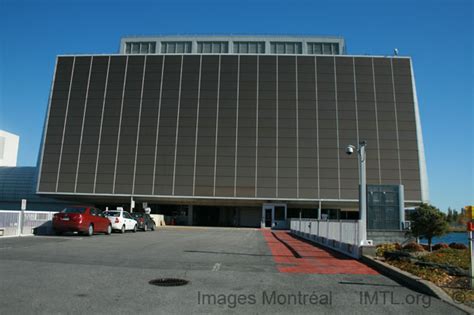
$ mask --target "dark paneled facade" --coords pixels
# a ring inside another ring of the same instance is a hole
[[[333,200],[357,199],[358,180],[357,157],[344,154],[344,148],[361,140],[367,140],[367,176],[369,184],[404,184],[406,200],[421,201],[421,191],[414,97],[410,59],[337,56],[187,55],[171,55],[58,57],[42,157],[39,192],[57,193],[110,194],[145,196],[186,196],[243,198]]]

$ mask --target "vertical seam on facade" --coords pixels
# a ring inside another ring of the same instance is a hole
[[[355,110],[356,127],[357,145],[358,145],[360,140],[359,131],[358,111],[358,107],[357,88],[356,74],[355,65],[355,59],[354,57],[352,58],[353,64],[353,69],[354,87],[354,92]]]
[[[336,57],[333,57],[334,66],[334,77],[335,83],[334,81],[335,91],[335,103],[336,111],[335,109],[336,117],[336,134],[337,138],[336,142],[337,148],[337,156],[338,176],[338,198],[341,199],[341,180],[340,159],[340,150],[339,129],[339,124],[338,105],[338,101],[337,92],[338,94],[337,85],[337,74]]]
[[[237,58],[238,62],[237,71],[237,85],[236,106],[236,119],[235,146],[235,150],[234,155],[235,153],[234,162],[234,197],[236,197],[237,183],[237,172],[238,150],[238,141],[239,119],[239,105],[240,83],[240,55],[238,55]]]
[[[67,122],[69,105],[70,101],[71,91],[73,80],[74,73],[75,69],[76,57],[74,57],[73,62],[70,79],[68,91],[68,97],[66,105],[65,117],[63,125],[62,139],[61,142],[60,154],[58,164],[58,169],[57,174],[55,191],[57,192],[58,190],[59,180],[60,170],[61,172],[62,155],[64,143],[64,139]]]
[[[295,81],[296,95],[295,93],[296,99],[295,98],[296,104],[296,153],[297,183],[296,187],[297,189],[297,197],[298,199],[300,194],[299,175],[299,101],[298,80],[298,58],[296,55],[295,60]]]
[[[183,61],[184,57],[185,56],[181,55],[180,76],[179,86],[178,97],[177,109],[176,124],[175,138],[174,159],[173,169],[172,188],[172,195],[174,195],[175,187],[175,177],[176,169],[177,151],[178,145],[179,129],[180,109],[181,99],[182,87],[182,83]]]
[[[100,127],[99,131],[98,142],[96,160],[95,170],[94,177],[94,182],[93,193],[95,194],[96,190],[96,186],[97,176],[99,157],[100,151],[101,140],[103,125],[104,116],[106,100],[107,95],[109,74],[111,59],[110,55],[108,58],[106,80],[104,89],[102,106],[101,117]]]
[[[123,110],[125,91],[127,79],[128,64],[129,60],[129,56],[127,56],[126,59],[126,64],[125,69],[123,86],[121,102],[120,115],[119,124],[118,128],[117,143],[115,161],[114,171],[113,184],[112,191],[113,195],[115,193],[116,179],[117,172],[118,156],[120,144],[121,127],[122,121]]]
[[[378,166],[379,180],[379,184],[381,184],[381,171],[380,150],[380,142],[379,135],[378,118],[377,97],[375,78],[374,58],[371,58],[372,64],[373,84],[374,96],[375,116],[376,131],[377,143]]]
[[[256,137],[255,158],[255,197],[257,197],[258,193],[258,156],[259,134],[259,129],[258,131],[259,125],[259,57],[257,54],[257,71],[256,69],[257,74],[256,83],[257,83],[256,96]]]
[[[155,193],[156,170],[156,166],[158,150],[159,135],[159,131],[161,115],[162,92],[163,90],[163,82],[165,63],[166,56],[164,55],[163,54],[162,59],[161,75],[160,84],[160,89],[158,105],[157,121],[156,126],[155,150],[154,159],[153,177],[152,190],[152,195],[156,194]]]
[[[77,161],[76,167],[75,182],[74,191],[76,194],[77,188],[77,184],[79,167],[82,148],[83,134],[84,129],[85,119],[87,108],[89,91],[91,74],[93,61],[94,60],[94,56],[91,57],[91,58],[88,76],[84,106],[83,114],[81,126],[81,131],[79,145]]]
[[[192,194],[194,197],[195,193],[196,170],[197,154],[197,149],[199,125],[199,121],[200,101],[201,84],[202,68],[202,55],[200,55],[199,73],[198,84],[197,106],[196,113],[195,139],[194,158],[193,181],[193,192]]]
[[[278,114],[279,108],[279,99],[278,101],[279,94],[279,90],[278,92],[279,87],[278,80],[279,80],[278,69],[279,69],[278,65],[279,59],[278,61],[278,56],[276,56],[276,198],[278,198],[279,188],[279,182],[278,178],[279,174],[279,165],[278,161],[279,149],[279,129],[278,131],[279,125],[279,112]]]
[[[147,55],[145,55],[144,60],[143,72],[142,77],[142,81],[140,99],[139,109],[138,122],[137,130],[136,145],[135,151],[134,166],[133,174],[132,191],[132,197],[135,192],[136,175],[137,161],[138,150],[140,133],[141,121],[142,108],[143,100],[143,94],[145,78],[146,69],[147,61]]]
[[[320,190],[321,192],[320,185],[320,158],[319,154],[320,149],[319,142],[319,109],[318,90],[318,86],[317,82],[318,78],[317,71],[317,57],[314,57],[314,61],[315,81],[315,95],[316,117],[316,143],[317,149],[316,147],[317,167],[317,189],[318,199],[321,199]]]
[[[38,178],[36,186],[36,190],[39,191],[41,179],[42,167],[44,155],[45,146],[48,128],[49,121],[49,117],[50,113],[52,100],[53,90],[55,83],[57,68],[58,62],[58,58],[56,58],[53,77],[51,84],[48,102],[48,107],[46,113],[46,117],[45,122],[43,128],[42,140],[41,145],[41,153],[39,161],[39,165]]]
[[[391,71],[392,82],[393,94],[394,105],[395,119],[396,139],[397,141],[397,148],[398,166],[399,178],[400,186],[402,183],[401,165],[400,152],[399,131],[398,126],[398,121],[397,102],[396,95],[394,78],[393,63],[393,58],[390,59]]]
[[[221,59],[222,55],[219,55],[218,75],[217,86],[217,92],[216,113],[216,118],[215,139],[214,160],[214,168],[213,189],[213,196],[215,196],[216,188],[216,180],[217,162],[217,158],[218,138],[219,116],[220,94],[220,88],[221,66]]]

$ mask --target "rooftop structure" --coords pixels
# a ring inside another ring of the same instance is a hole
[[[120,54],[235,54],[286,54],[309,55],[340,55],[345,53],[345,44],[344,39],[340,37],[320,36],[257,36],[235,35],[224,36],[214,35],[195,35],[183,36],[163,35],[161,36],[143,36],[123,37],[121,41],[120,50]]]

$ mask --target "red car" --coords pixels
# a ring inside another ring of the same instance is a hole
[[[110,235],[112,231],[112,227],[108,218],[104,215],[103,215],[101,210],[91,207],[69,207],[62,210],[61,212],[54,214],[52,222],[53,228],[56,234],[59,235],[65,232],[78,232],[86,235],[91,236],[96,232],[101,232]]]

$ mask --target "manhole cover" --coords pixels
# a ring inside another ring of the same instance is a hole
[[[159,286],[182,286],[188,284],[189,282],[188,280],[173,278],[160,278],[158,279],[154,279],[150,281],[149,280],[149,284]]]

